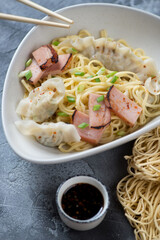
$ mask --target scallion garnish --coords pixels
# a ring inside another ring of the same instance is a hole
[[[99,70],[96,75],[101,75],[107,70],[103,67],[100,69]]]
[[[96,82],[101,82],[100,79],[101,78],[97,78],[93,80]]]
[[[85,128],[89,126],[90,125],[84,122],[82,123],[79,125],[78,124],[78,128],[84,129]]]
[[[75,72],[74,75],[77,76],[84,76],[85,73],[83,72]]]
[[[32,73],[31,70],[28,70],[20,72],[18,76],[19,78],[26,77],[26,80],[28,80],[32,77]]]
[[[123,136],[127,133],[124,131],[120,131],[116,133],[118,134],[117,135],[119,136]]]
[[[77,89],[77,90],[79,93],[84,91],[85,87],[85,85],[79,85]]]
[[[30,69],[25,75],[26,79],[27,80],[28,80],[32,77],[32,73]]]
[[[94,105],[93,107],[93,111],[98,111],[101,107],[101,105]]]
[[[76,54],[78,51],[74,48],[70,48],[65,51],[68,53]]]
[[[27,67],[31,65],[32,61],[31,57],[25,64],[25,67]]]
[[[68,102],[75,102],[75,98],[73,97],[67,96]]]
[[[113,84],[117,81],[118,77],[119,76],[114,76],[111,81],[112,85]]]
[[[108,78],[115,75],[117,72],[118,71],[113,71],[115,72],[109,73],[106,77]]]
[[[86,78],[88,79],[93,78],[95,76],[91,75]]]
[[[24,70],[26,71],[21,71],[18,75],[19,78],[25,77],[25,74],[30,70]]]
[[[97,98],[97,102],[100,102],[104,100],[104,95],[101,96]]]
[[[106,91],[107,89],[107,92],[110,88],[111,87],[107,87]]]
[[[58,117],[59,116],[68,117],[69,115],[63,112],[57,112]]]
[[[54,41],[53,43],[52,41],[52,45],[57,46],[61,43],[58,41]]]

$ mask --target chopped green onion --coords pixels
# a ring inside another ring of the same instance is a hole
[[[79,85],[77,89],[77,90],[80,94],[81,91],[82,93],[85,88],[85,85]]]
[[[65,51],[68,53],[76,54],[78,51],[74,48],[70,48]]]
[[[104,100],[104,95],[101,96],[97,98],[97,102],[100,102]]]
[[[69,115],[63,112],[57,112],[58,117],[59,116],[68,117]]]
[[[25,64],[25,67],[27,67],[31,65],[32,61],[31,57]]]
[[[111,73],[106,76],[108,78],[115,75],[117,72],[118,71],[115,71]]]
[[[18,76],[19,78],[26,77],[27,81],[28,80],[32,77],[32,73],[31,70],[28,70],[20,72]]]
[[[119,76],[114,76],[111,81],[112,85],[113,84],[117,81],[118,77]]]
[[[110,88],[111,87],[107,87],[106,91],[107,89],[107,92]]]
[[[18,75],[19,78],[25,77],[25,74],[30,70],[24,70],[26,71],[21,71]]]
[[[119,136],[123,136],[127,133],[124,131],[120,131],[116,133],[118,134],[117,135]]]
[[[107,70],[103,67],[100,69],[99,70],[96,75],[101,75]]]
[[[68,102],[75,102],[75,98],[73,97],[67,96]]]
[[[74,75],[77,76],[84,76],[85,73],[83,72],[75,72]]]
[[[101,78],[97,78],[93,80],[96,82],[101,82],[100,79]]]
[[[53,43],[52,41],[52,45],[57,46],[61,43],[58,41],[54,41]]]
[[[91,75],[86,78],[88,79],[93,78],[95,76]]]
[[[28,80],[32,77],[32,73],[30,69],[25,75],[26,79],[27,80]]]
[[[78,128],[84,129],[85,128],[89,126],[90,125],[84,122],[82,123],[79,125],[78,124]]]
[[[93,111],[98,111],[101,107],[101,105],[94,105],[93,107]]]

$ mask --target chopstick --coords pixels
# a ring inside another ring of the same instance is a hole
[[[71,26],[67,24],[65,24],[59,23],[47,21],[40,20],[32,18],[23,17],[9,14],[1,13],[0,14],[0,19],[9,20],[13,21],[24,22],[34,24],[49,26],[55,27],[68,28]]]
[[[47,14],[48,15],[55,17],[59,19],[67,22],[72,24],[73,22],[74,21],[70,19],[61,15],[50,10],[40,5],[29,0],[16,0],[18,1],[29,6],[34,8]]]

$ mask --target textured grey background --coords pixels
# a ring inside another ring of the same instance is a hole
[[[131,142],[115,149],[84,159],[63,164],[51,165],[37,165],[27,162],[16,155],[9,146],[5,138],[0,120],[0,240],[61,240],[72,240],[76,239],[83,240],[134,240],[133,230],[130,226],[116,197],[116,185],[121,178],[126,175],[126,161],[122,158],[126,154],[130,154],[133,142]],[[108,213],[101,225],[92,230],[84,232],[73,231],[64,225],[59,218],[55,204],[55,192],[60,183],[66,179],[75,175],[82,175],[82,174],[96,177],[106,185],[109,192],[110,202]],[[26,34],[32,27],[32,25],[22,23],[10,22],[0,20],[0,101],[1,101],[4,79],[11,59],[17,47]],[[160,0],[116,0],[100,1],[70,0],[66,1],[50,0],[37,0],[35,1],[53,10],[56,10],[63,7],[79,3],[94,2],[100,2],[113,3],[135,7],[160,15]],[[11,13],[11,14],[27,16],[27,17],[42,18],[44,14],[19,3],[14,0],[0,0],[0,12]]]

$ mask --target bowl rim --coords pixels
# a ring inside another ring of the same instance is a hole
[[[122,138],[119,138],[115,140],[105,144],[89,149],[85,150],[81,152],[75,152],[72,154],[67,155],[69,154],[64,155],[64,154],[60,157],[55,157],[48,159],[39,160],[39,158],[35,157],[33,158],[29,157],[24,154],[20,150],[15,148],[14,144],[10,139],[10,135],[9,135],[7,130],[7,126],[5,122],[5,117],[4,111],[5,113],[5,107],[4,109],[6,99],[5,97],[7,88],[6,88],[12,65],[16,56],[19,51],[19,50],[30,34],[36,30],[39,26],[34,26],[29,31],[24,37],[17,48],[13,55],[12,59],[10,62],[6,75],[3,87],[2,100],[2,108],[1,113],[2,121],[2,125],[5,136],[10,146],[15,153],[22,158],[30,162],[36,163],[39,164],[53,164],[71,161],[86,157],[106,151],[109,149],[111,149],[135,139],[146,132],[151,130],[159,125],[160,120],[160,116],[159,116],[153,119],[157,121],[150,123],[150,126],[148,130],[148,125],[144,125],[139,129],[134,132],[127,135]],[[72,9],[80,7],[91,6],[100,6],[117,8],[124,9],[135,12],[141,13],[156,19],[160,21],[160,16],[154,14],[141,9],[139,9],[123,5],[108,3],[84,3],[80,4],[77,4],[65,7],[62,8],[55,11],[55,12],[60,13],[68,9]],[[49,16],[45,16],[42,20],[47,20],[51,18]],[[121,144],[118,143],[121,142]],[[108,147],[105,146],[107,145]]]
[[[96,221],[103,217],[106,213],[107,210],[109,206],[109,195],[105,185],[100,182],[97,178],[85,175],[79,175],[69,178],[61,183],[58,188],[56,192],[56,196],[55,196],[57,208],[60,213],[66,218],[72,222],[77,223],[84,224],[88,223],[88,224]],[[62,195],[63,197],[64,192],[71,188],[73,186],[79,183],[82,183],[81,179],[83,179],[83,183],[87,183],[97,188],[101,193],[103,197],[103,199],[105,199],[104,195],[106,195],[106,201],[104,201],[104,205],[102,211],[97,212],[94,216],[88,219],[84,220],[75,219],[69,216],[63,209],[59,200],[59,195],[62,187],[68,182],[76,180],[76,179],[78,180],[79,178],[79,181],[75,183],[73,182],[69,183],[71,184],[63,190]],[[87,179],[92,181],[92,183],[85,182],[87,181]],[[105,194],[100,190],[100,187],[104,190]],[[99,187],[95,186],[95,181],[98,185],[99,183]]]

